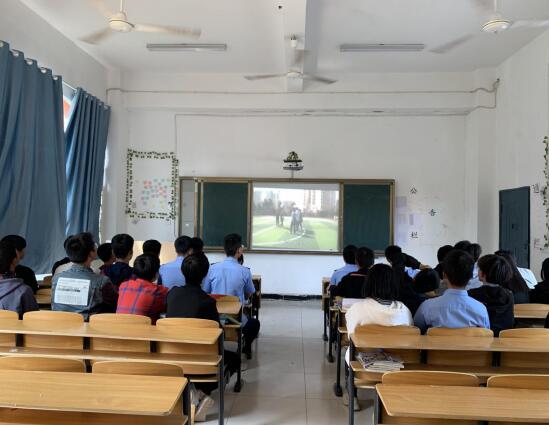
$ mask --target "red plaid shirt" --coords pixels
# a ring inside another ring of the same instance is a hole
[[[166,287],[157,285],[142,279],[136,279],[127,281],[121,284],[119,288],[119,295],[116,313],[144,315],[150,317],[154,325],[160,314],[166,311],[166,303],[168,291]]]

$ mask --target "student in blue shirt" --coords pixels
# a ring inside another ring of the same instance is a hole
[[[346,245],[343,250],[343,257],[345,264],[344,266],[334,271],[330,280],[330,286],[334,285],[338,285],[339,283],[347,274],[356,272],[360,268],[355,264],[355,259],[357,247],[354,245]]]
[[[251,271],[238,263],[238,259],[242,256],[243,251],[242,240],[241,236],[237,234],[230,234],[224,237],[224,250],[227,256],[223,262],[217,263],[212,265],[203,283],[203,290],[210,294],[218,294],[238,296],[243,305],[246,299],[253,295],[255,288],[253,284]],[[257,336],[259,332],[260,324],[258,320],[243,315],[243,321],[244,325],[242,330],[244,342],[243,351],[249,360],[251,357],[251,345],[253,341]]]
[[[469,296],[465,288],[472,276],[474,264],[474,260],[467,252],[456,249],[447,254],[443,264],[443,274],[448,283],[448,288],[442,296],[424,301],[420,306],[415,314],[414,319],[415,326],[419,327],[424,332],[431,327],[459,328],[470,327],[480,327],[490,329],[490,324],[487,309],[483,304]]]
[[[185,279],[182,273],[182,265],[185,258],[193,253],[191,246],[191,238],[187,236],[180,236],[175,240],[174,245],[177,254],[177,258],[174,260],[161,266],[159,272],[162,283],[162,285],[170,289],[177,286],[185,286]]]

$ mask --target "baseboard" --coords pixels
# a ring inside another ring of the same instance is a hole
[[[322,298],[321,295],[295,295],[273,294],[266,294],[262,293],[261,296],[262,299],[287,300],[292,301],[320,300]]]

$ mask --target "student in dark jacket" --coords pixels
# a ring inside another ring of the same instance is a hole
[[[2,238],[1,243],[7,243],[11,245],[15,248],[17,255],[17,264],[15,268],[15,277],[21,279],[25,284],[29,286],[34,294],[38,289],[38,285],[34,271],[30,268],[19,263],[23,260],[25,254],[25,250],[27,246],[26,240],[22,237],[18,235],[9,235]]]
[[[433,269],[425,269],[417,273],[412,282],[412,289],[418,294],[422,295],[425,299],[432,298],[437,296],[436,292],[440,285],[440,279],[438,273]]]
[[[356,272],[352,272],[343,277],[343,278],[337,286],[330,286],[329,290],[332,297],[355,298],[364,298],[364,291],[366,283],[366,276],[370,268],[374,263],[374,253],[369,247],[359,247],[355,253],[355,262],[359,268]]]
[[[483,284],[482,286],[468,291],[469,296],[484,304],[488,312],[491,330],[493,331],[495,336],[499,336],[500,331],[512,328],[514,324],[514,298],[512,292],[503,286],[513,277],[512,267],[503,257],[495,255],[487,255],[480,258],[478,262],[478,275],[480,280]]]
[[[421,304],[425,299],[413,290],[412,285],[412,279],[405,270],[406,264],[406,257],[397,246],[387,247],[385,251],[385,255],[393,270],[393,278],[398,289],[398,295],[397,300],[405,304],[411,312],[413,316]]]
[[[502,250],[495,252],[495,255],[501,256],[508,262],[511,267],[512,271],[512,278],[508,281],[501,285],[513,293],[514,299],[514,304],[520,304],[529,303],[529,288],[526,282],[520,273],[517,266],[516,259],[513,253],[509,251]]]
[[[216,301],[201,289],[201,284],[209,271],[209,263],[207,258],[202,252],[197,255],[192,254],[186,257],[181,267],[186,282],[186,286],[174,286],[168,294],[167,301],[167,310],[166,317],[193,318],[211,320],[220,323],[219,315],[216,306]],[[209,397],[210,392],[217,387],[215,384],[196,384],[196,388],[202,391],[199,404],[196,412],[195,421],[203,421],[211,400]],[[225,376],[228,377],[235,373],[240,366],[240,359],[236,353],[225,350],[224,354],[225,362]]]
[[[17,263],[17,253],[15,248],[10,243],[0,243],[0,309],[14,311],[18,313],[21,318],[25,312],[38,310],[38,305],[29,286],[25,285],[22,279],[15,277],[15,271]]]
[[[530,302],[535,303],[549,304],[549,258],[546,258],[542,264],[541,273],[541,277],[542,281],[537,284],[530,292]]]
[[[105,268],[103,272],[111,281],[118,288],[122,282],[129,280],[133,277],[133,270],[129,263],[133,256],[133,250],[134,240],[129,234],[118,234],[113,237],[111,243],[113,253],[116,259],[114,263],[109,267]]]

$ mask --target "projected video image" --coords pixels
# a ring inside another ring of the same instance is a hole
[[[271,183],[255,183],[253,187],[252,236],[252,249],[269,249],[315,251],[338,251],[338,241],[339,185],[335,184]]]

